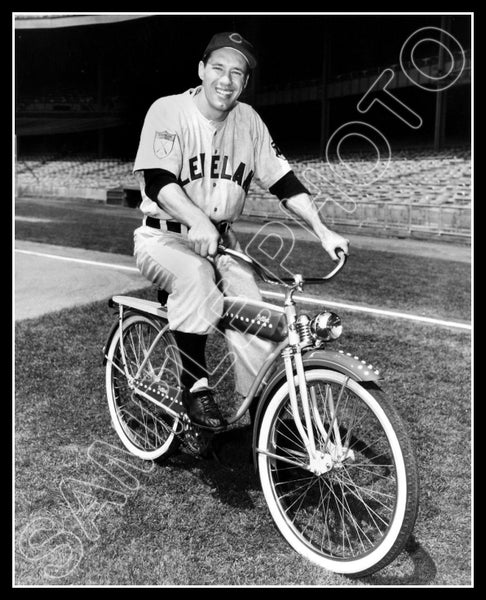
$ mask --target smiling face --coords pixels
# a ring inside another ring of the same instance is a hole
[[[201,61],[198,72],[201,80],[203,93],[198,95],[200,109],[204,116],[212,120],[223,120],[234,106],[245,87],[248,80],[248,64],[242,54],[230,48],[222,48],[212,52],[205,64]]]

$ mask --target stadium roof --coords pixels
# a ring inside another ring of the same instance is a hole
[[[112,23],[142,18],[151,15],[147,14],[115,14],[111,13],[105,14],[88,14],[66,13],[24,13],[15,15],[15,29],[29,29],[56,28],[77,26]]]

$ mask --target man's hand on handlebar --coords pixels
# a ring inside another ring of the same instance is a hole
[[[339,260],[338,252],[340,249],[347,255],[349,255],[349,240],[338,234],[328,229],[327,229],[320,236],[322,246],[326,251],[334,262]]]

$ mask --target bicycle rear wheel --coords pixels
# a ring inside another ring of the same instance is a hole
[[[294,549],[311,561],[329,570],[352,576],[369,575],[390,563],[403,549],[414,527],[418,506],[418,480],[414,454],[401,419],[378,386],[361,384],[339,373],[324,369],[306,370],[306,379],[311,409],[313,433],[320,456],[317,462],[311,464],[305,447],[295,425],[286,382],[274,395],[264,413],[258,437],[258,462],[261,485],[272,516],[279,530]],[[301,418],[305,429],[305,421],[302,413]]]
[[[137,313],[128,316],[124,319],[121,338],[119,327],[116,331],[107,352],[106,377],[106,385],[107,397],[110,413],[116,432],[127,449],[133,454],[143,459],[151,460],[158,459],[174,451],[179,443],[177,433],[180,429],[180,418],[171,415],[142,395],[138,394],[136,389],[143,389],[144,385],[150,386],[158,382],[174,387],[178,386],[180,380],[181,368],[180,358],[174,337],[161,320]],[[136,386],[130,385],[126,372],[133,378],[137,374],[159,332],[166,328],[138,376]]]

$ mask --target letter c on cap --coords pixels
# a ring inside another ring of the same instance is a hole
[[[234,42],[240,44],[242,43],[242,37],[237,33],[233,33],[228,37]]]

